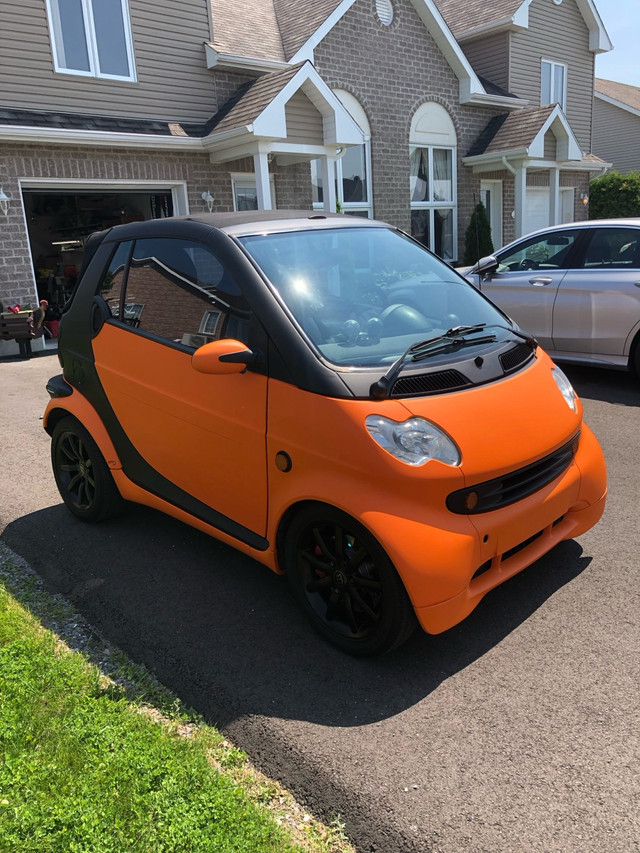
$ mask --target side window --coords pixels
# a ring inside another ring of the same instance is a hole
[[[126,266],[131,251],[132,241],[119,243],[112,257],[111,261],[100,282],[97,293],[105,300],[113,318],[120,319],[121,296]]]
[[[607,229],[595,229],[592,235],[584,257],[584,268],[606,268],[635,269],[640,268],[640,229],[614,227]]]
[[[577,229],[554,232],[532,238],[505,252],[498,255],[498,272],[505,272],[532,269],[558,269],[566,267],[568,258],[573,246],[581,231]]]
[[[247,343],[251,313],[249,307],[237,286],[210,249],[199,243],[175,238],[161,239],[148,238],[136,240],[127,278],[121,319],[130,325],[167,340],[195,348],[218,338],[235,338]]]

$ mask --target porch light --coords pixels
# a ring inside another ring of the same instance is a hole
[[[3,188],[0,186],[0,210],[6,217],[8,214],[9,203],[10,199],[4,192]]]
[[[207,206],[208,212],[211,213],[213,208],[214,202],[215,200],[210,191],[204,191],[201,196],[203,200]]]

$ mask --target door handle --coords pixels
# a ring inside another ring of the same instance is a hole
[[[533,285],[538,287],[545,286],[552,283],[553,279],[549,277],[537,277],[529,280],[529,283]]]
[[[637,281],[635,282],[634,283],[635,286],[640,288],[640,281]]]

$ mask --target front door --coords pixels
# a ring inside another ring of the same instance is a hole
[[[191,365],[191,355],[202,343],[221,338],[234,338],[249,343],[251,312],[243,296],[208,246],[188,240],[147,238],[121,244],[103,281],[100,296],[108,303],[113,319],[103,324],[93,343],[96,370],[117,422],[110,431],[127,475],[139,486],[245,540],[239,527],[263,537],[266,531],[267,504],[266,443],[267,376],[255,372],[218,376],[197,373]]]
[[[496,272],[482,280],[481,289],[525,331],[534,335],[542,346],[553,349],[553,309],[558,290],[567,273],[567,264],[572,252],[574,242],[581,232],[577,229],[564,231],[553,231],[523,240],[498,255],[499,266]]]

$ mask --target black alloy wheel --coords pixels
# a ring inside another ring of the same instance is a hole
[[[294,519],[287,532],[284,550],[284,564],[294,593],[316,629],[329,641],[347,653],[358,656],[371,656],[392,650],[402,644],[414,630],[416,622],[414,611],[401,580],[388,557],[376,539],[356,520],[331,506],[313,505],[302,510]]]
[[[64,503],[75,516],[84,521],[91,522],[99,522],[119,513],[123,507],[123,502],[106,463],[93,439],[85,428],[71,416],[60,419],[54,428],[51,447],[52,465],[57,486]]]

